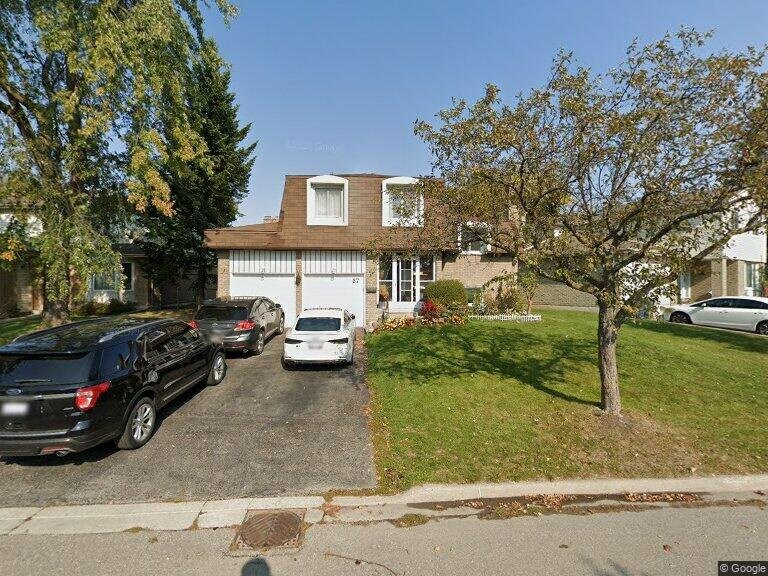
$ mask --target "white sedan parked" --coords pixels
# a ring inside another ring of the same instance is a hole
[[[663,311],[663,316],[666,321],[733,329],[755,332],[768,336],[768,298],[758,297],[720,297],[694,303],[667,307]]]
[[[289,368],[294,364],[303,363],[335,363],[352,364],[354,355],[355,329],[355,316],[344,309],[338,308],[315,308],[304,310],[298,317],[292,329],[288,332],[284,342],[283,363],[284,367]]]

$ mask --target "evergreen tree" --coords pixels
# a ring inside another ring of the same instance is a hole
[[[237,217],[239,202],[246,196],[256,143],[245,144],[251,125],[240,126],[237,116],[238,107],[230,90],[230,73],[219,55],[215,43],[210,39],[204,43],[201,60],[193,66],[187,90],[187,111],[192,127],[202,138],[207,148],[205,154],[186,162],[171,158],[165,165],[163,171],[170,188],[170,196],[174,209],[170,216],[158,210],[150,210],[140,219],[146,234],[139,242],[147,256],[145,269],[149,277],[156,281],[177,280],[184,275],[192,281],[198,303],[203,298],[210,270],[216,263],[215,253],[203,246],[204,232],[207,228],[225,227]]]

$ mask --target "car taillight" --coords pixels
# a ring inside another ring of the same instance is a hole
[[[291,338],[286,338],[284,341],[285,344],[299,344],[303,342],[300,340],[295,339]]]
[[[95,385],[78,389],[75,396],[75,406],[81,411],[87,411],[93,408],[96,404],[100,395],[107,391],[112,383],[106,381]]]
[[[253,321],[249,320],[238,321],[234,328],[235,331],[241,331],[252,330],[257,325]]]
[[[336,339],[330,340],[327,342],[334,344],[347,344],[348,342],[348,338],[342,338],[340,339]]]
[[[192,329],[198,329],[199,327],[198,322],[197,324],[196,320],[193,319],[189,321],[188,324]]]

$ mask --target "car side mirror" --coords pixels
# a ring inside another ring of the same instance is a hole
[[[355,319],[355,315],[354,314],[350,314],[350,319],[353,320]]]
[[[279,303],[275,303],[275,307],[280,308],[281,308],[281,305]]]

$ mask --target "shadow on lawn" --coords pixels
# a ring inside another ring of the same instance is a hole
[[[372,363],[374,370],[390,377],[406,377],[418,386],[420,380],[442,376],[453,377],[484,372],[512,378],[537,390],[565,401],[594,406],[599,404],[557,389],[552,384],[567,384],[565,376],[569,370],[577,369],[586,361],[592,359],[596,351],[592,342],[570,338],[550,339],[546,340],[523,332],[506,330],[494,330],[484,326],[480,330],[473,327],[448,327],[436,330],[428,328],[416,329],[405,337],[405,332],[384,335],[386,341],[381,347],[381,356]],[[534,354],[533,350],[547,350],[542,354]]]
[[[747,352],[768,353],[768,338],[754,333],[736,331],[700,326],[667,323],[658,321],[643,321],[635,324],[627,324],[627,326],[654,333],[667,336],[672,335],[683,338],[692,339],[726,345]]]

